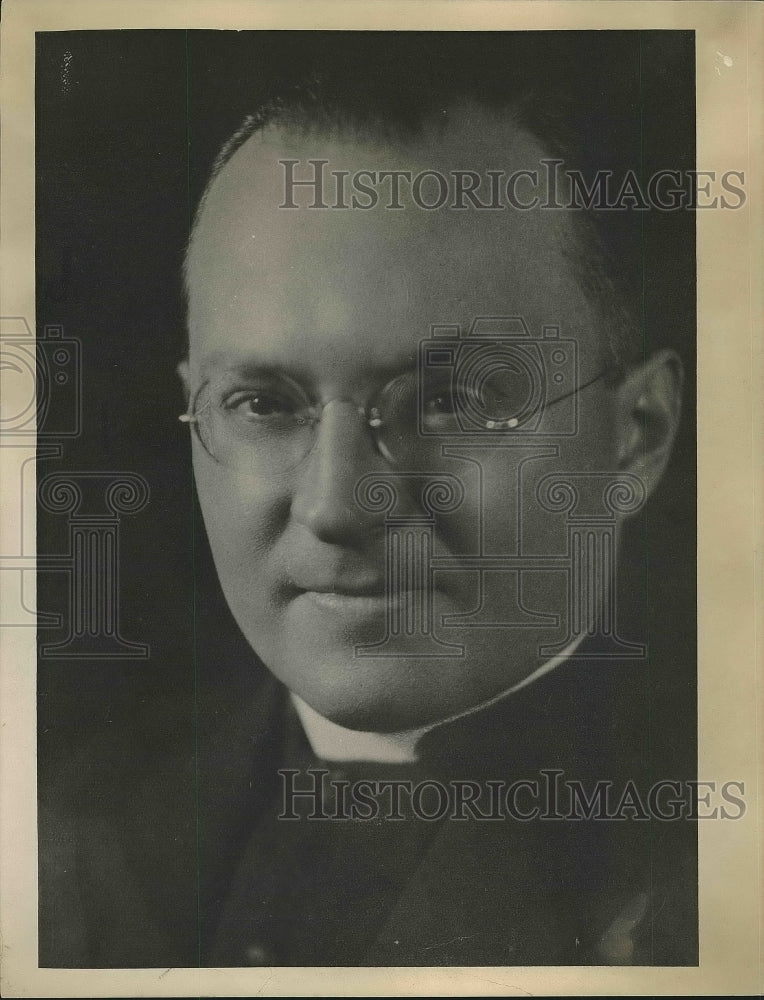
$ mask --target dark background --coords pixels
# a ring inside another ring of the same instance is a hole
[[[255,662],[219,592],[194,500],[187,429],[176,420],[185,407],[174,369],[183,352],[184,323],[179,274],[193,211],[216,151],[255,104],[315,64],[344,73],[371,73],[414,50],[443,74],[480,72],[483,35],[397,34],[394,41],[373,33],[162,31],[81,31],[37,34],[37,328],[56,323],[83,344],[83,428],[79,438],[66,442],[62,459],[40,463],[39,476],[55,471],[132,471],[146,478],[152,491],[149,506],[121,522],[121,630],[125,639],[150,644],[149,659],[129,661],[39,660],[38,693],[41,777],[113,728],[192,726],[199,663],[211,668],[235,700]],[[646,352],[667,343],[677,346],[687,369],[687,391],[682,429],[668,473],[652,501],[630,526],[624,561],[640,567],[639,594],[644,611],[637,638],[648,643],[651,655],[644,667],[656,760],[671,763],[671,778],[693,775],[696,755],[695,608],[695,253],[693,212],[650,212],[616,221],[610,255],[625,268],[637,265],[638,281],[630,293],[640,309]],[[524,34],[512,72],[541,61],[551,78],[566,74],[575,91],[576,126],[631,166],[637,161],[644,177],[659,168],[694,168],[694,38],[689,32],[557,32]],[[66,518],[39,512],[38,551],[64,552],[67,545]],[[38,607],[63,612],[68,598],[62,574],[40,573]],[[41,642],[63,638],[56,629],[40,629]]]

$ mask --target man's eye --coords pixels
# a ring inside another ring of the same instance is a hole
[[[284,395],[272,390],[242,392],[238,393],[226,400],[224,406],[225,410],[245,420],[253,422],[291,420],[296,416],[298,408],[295,402]]]
[[[435,416],[453,414],[455,411],[455,405],[453,397],[450,392],[440,392],[425,399],[424,404],[424,409],[425,415]]]

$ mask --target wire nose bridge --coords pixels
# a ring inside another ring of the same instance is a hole
[[[367,439],[371,441],[376,452],[378,446],[374,429],[380,426],[381,420],[375,419],[365,405],[361,405],[351,398],[336,396],[326,400],[311,408],[308,418],[314,433],[310,449],[314,451],[320,432],[319,425],[326,423],[325,415],[331,416],[330,407],[335,409],[337,404],[343,404],[359,418],[362,427],[366,429]],[[342,436],[344,446],[349,443],[345,436],[351,425],[350,413],[344,414],[340,412],[337,416],[336,424],[345,432]]]
[[[312,408],[314,414],[312,419],[316,422],[321,421],[324,413],[329,406],[336,403],[343,403],[347,404],[360,416],[366,421],[368,420],[367,407],[358,403],[350,397],[338,396],[333,396]]]

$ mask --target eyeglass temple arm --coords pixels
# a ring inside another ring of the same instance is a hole
[[[577,386],[566,393],[552,400],[546,404],[547,408],[556,404],[577,394],[594,384],[598,381],[612,372],[616,370],[616,366],[609,366],[601,371],[583,384]]]

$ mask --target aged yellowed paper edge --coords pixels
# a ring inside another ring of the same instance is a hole
[[[613,968],[37,970],[36,950],[35,638],[29,629],[2,630],[2,987],[5,996],[479,995],[612,994],[672,995],[757,994],[763,989],[762,780],[762,486],[764,363],[762,352],[764,248],[762,96],[764,92],[764,6],[757,3],[575,0],[523,2],[474,0],[386,2],[182,2],[145,0],[5,0],[2,28],[2,240],[0,316],[24,316],[34,329],[34,30],[145,28],[267,28],[452,30],[638,28],[694,29],[696,33],[699,170],[744,170],[747,204],[737,212],[698,212],[698,486],[699,778],[745,781],[746,815],[736,823],[700,822],[700,965],[698,969]],[[34,511],[16,483],[3,476],[1,541],[34,531]],[[0,448],[0,475],[9,468]]]

